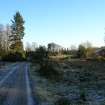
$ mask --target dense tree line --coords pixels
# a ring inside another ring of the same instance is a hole
[[[16,59],[17,61],[19,57],[19,61],[21,56],[22,57],[24,54],[23,44],[22,40],[24,36],[24,22],[23,18],[20,13],[21,12],[16,12],[16,13],[11,21],[11,24],[4,26],[5,25],[0,25],[0,58],[4,60],[4,59],[7,60],[11,60],[13,57],[14,61]]]

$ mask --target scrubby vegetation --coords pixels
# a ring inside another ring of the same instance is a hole
[[[49,62],[51,63],[46,63],[42,65],[41,66],[39,70],[38,71],[41,76],[43,76],[52,81],[60,81],[62,78],[62,72],[61,72],[56,69],[57,68],[53,66],[56,64],[51,64],[54,62]]]
[[[51,64],[56,68],[57,71],[62,73],[62,78],[60,78],[60,81],[54,82],[49,81],[47,77],[46,79],[46,76],[42,76],[38,75],[38,70],[32,69],[33,71],[30,71],[33,79],[35,82],[34,90],[36,95],[36,92],[39,98],[41,100],[40,103],[44,103],[54,105],[68,105],[68,103],[72,105],[77,105],[75,104],[82,105],[91,105],[88,103],[92,103],[92,105],[96,103],[100,103],[98,104],[104,103],[105,95],[105,90],[104,92],[105,84],[105,64],[103,61],[99,61],[83,60],[74,60],[70,61],[64,60],[65,61],[60,60],[62,61],[52,61],[56,63]],[[53,74],[52,71],[53,71],[51,67],[51,72],[49,73]],[[47,69],[50,68],[49,65]],[[48,75],[49,77],[51,76],[49,75]],[[33,65],[32,67],[34,67]],[[43,68],[42,70],[44,70]],[[44,72],[46,72],[45,70]],[[57,75],[59,75],[58,73]],[[34,72],[34,75],[33,73]]]
[[[58,100],[57,101],[56,103],[55,101],[55,105],[70,105],[70,100],[64,97],[63,97]]]
[[[26,60],[25,57],[24,53],[14,52],[16,53],[9,53],[5,55],[2,57],[2,61],[13,61],[11,62],[18,61],[22,61]]]

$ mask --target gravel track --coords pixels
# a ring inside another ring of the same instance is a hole
[[[31,92],[30,81],[28,73],[29,67],[30,66],[26,63],[17,63],[16,65],[9,68],[10,69],[12,69],[4,76],[3,77],[0,81],[0,105],[36,105],[33,99]]]

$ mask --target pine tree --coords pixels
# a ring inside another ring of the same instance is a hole
[[[11,29],[12,27],[12,33],[11,40],[12,42],[10,48],[11,49],[15,52],[22,52],[23,50],[23,45],[22,40],[24,36],[24,22],[23,18],[20,13],[21,12],[16,12],[16,14],[15,14],[13,19],[12,22]]]

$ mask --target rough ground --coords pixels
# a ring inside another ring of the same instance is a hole
[[[70,100],[71,105],[105,105],[105,62],[85,61],[63,61],[58,63],[59,66],[56,67],[57,62],[55,65],[55,67],[59,72],[63,72],[63,74],[64,74],[62,79],[61,82],[52,82],[45,78],[37,74],[38,69],[36,68],[38,68],[34,63],[32,66],[31,73],[34,83],[33,89],[33,93],[39,97],[40,101],[40,105],[55,105],[56,101],[64,98],[64,97]]]

